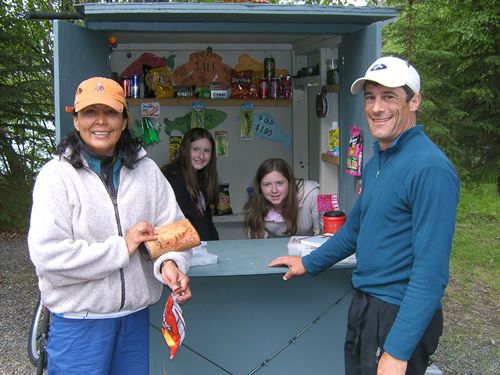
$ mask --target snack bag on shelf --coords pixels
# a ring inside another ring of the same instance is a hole
[[[346,169],[346,173],[357,177],[361,176],[362,162],[362,145],[361,130],[355,125],[350,126],[350,139],[348,148],[347,152]]]

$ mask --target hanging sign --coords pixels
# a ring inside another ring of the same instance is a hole
[[[289,147],[291,143],[291,137],[284,132],[277,122],[270,113],[261,113],[256,116],[257,118],[254,125],[255,135],[263,139],[271,141],[278,142],[282,143],[285,149]]]
[[[209,49],[206,51],[201,51],[190,54],[188,62],[177,67],[173,72],[173,78],[176,86],[187,86],[206,87],[212,82],[218,82],[222,84],[227,88],[231,86],[231,67],[222,62],[222,57]]]

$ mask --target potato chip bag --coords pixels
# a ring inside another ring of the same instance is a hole
[[[233,214],[233,213],[230,202],[229,188],[229,184],[225,183],[227,184],[223,184],[219,185],[219,200],[216,206],[216,210],[215,210],[214,214],[219,215],[228,215]]]
[[[231,97],[236,98],[245,98],[249,97],[251,88],[253,71],[249,70],[239,71],[239,72],[232,70],[231,73]]]
[[[164,310],[162,324],[162,333],[165,340],[170,349],[170,359],[174,358],[177,352],[180,347],[185,336],[186,327],[181,308],[178,304],[175,297],[172,292],[168,298]]]
[[[170,98],[174,97],[174,92],[172,80],[172,72],[166,67],[161,67],[157,68],[154,68],[149,71],[146,77],[146,84],[149,82],[150,87],[154,88],[154,93],[157,98]]]

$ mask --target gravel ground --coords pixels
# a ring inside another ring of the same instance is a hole
[[[37,281],[34,268],[29,259],[25,237],[20,235],[0,234],[0,331],[2,335],[0,342],[0,375],[35,374],[36,370],[29,360],[27,352],[27,342],[31,320],[38,296]],[[498,346],[499,308],[498,301],[486,300],[481,300],[480,296],[484,296],[485,289],[481,288],[472,298],[479,302],[472,316],[466,319],[471,310],[465,313],[463,307],[456,305],[449,298],[445,298],[445,331],[434,359],[436,364],[445,375],[468,375],[499,374],[500,363]],[[453,281],[449,287],[450,292],[454,289]],[[456,330],[460,331],[459,335],[454,334]],[[458,343],[455,336],[459,339]]]
[[[443,299],[444,317],[444,332],[437,350],[433,357],[436,364],[445,375],[500,375],[500,305],[498,295],[487,285],[483,285],[477,280],[471,282],[470,287],[465,290],[459,287],[452,276]]]
[[[29,360],[27,352],[27,342],[32,316],[37,300],[38,293],[36,276],[34,268],[29,259],[25,237],[17,235],[0,235],[0,330],[2,338],[0,342],[0,374],[10,375],[19,374],[25,375],[36,374],[36,370]]]

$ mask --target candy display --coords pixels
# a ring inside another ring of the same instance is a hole
[[[283,99],[288,100],[292,98],[292,78],[287,69],[276,68],[275,60],[271,55],[261,60],[246,54],[241,54],[234,68],[224,63],[222,56],[214,52],[209,46],[206,50],[198,51],[190,54],[186,63],[182,63],[175,67],[174,61],[175,55],[171,55],[167,58],[158,56],[149,52],[143,53],[119,75],[115,73],[126,93],[126,97],[139,98],[186,98],[197,97],[201,99],[223,99],[236,98],[249,99],[253,98],[268,99]]]
[[[350,126],[350,139],[348,148],[347,152],[346,169],[346,173],[353,176],[361,177],[362,159],[362,145],[361,130],[355,125]]]

